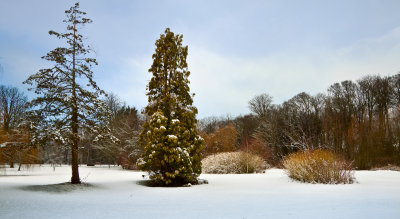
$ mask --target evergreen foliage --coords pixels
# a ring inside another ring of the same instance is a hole
[[[182,35],[175,35],[168,27],[165,31],[155,43],[156,47],[155,52],[152,57],[153,63],[149,71],[153,75],[147,87],[147,94],[149,103],[143,112],[150,117],[143,125],[143,129],[139,137],[139,143],[144,149],[144,153],[137,163],[139,169],[149,172],[151,180],[157,184],[166,186],[179,185],[196,182],[201,172],[201,151],[203,144],[203,140],[198,134],[196,128],[197,119],[196,121],[197,108],[192,105],[193,101],[192,96],[195,94],[190,94],[189,82],[188,78],[190,74],[186,61],[188,50],[188,46],[182,46]]]
[[[78,144],[85,130],[90,130],[100,136],[104,137],[109,130],[106,125],[107,118],[109,117],[109,112],[104,102],[100,100],[100,97],[105,94],[97,85],[93,78],[93,73],[91,69],[97,63],[96,59],[87,57],[91,50],[90,48],[84,45],[83,37],[80,33],[80,27],[93,21],[83,17],[86,13],[79,10],[79,2],[65,12],[68,19],[62,21],[68,24],[66,33],[60,33],[50,30],[49,34],[55,36],[66,43],[67,47],[59,47],[51,51],[41,58],[54,63],[54,67],[39,70],[36,74],[31,75],[24,83],[31,85],[36,84],[35,92],[38,96],[30,102],[35,109],[34,114],[45,119],[40,126],[46,128],[40,131],[40,135],[35,140],[39,138],[46,138],[63,145],[70,145],[72,153],[72,174],[71,183],[80,183],[78,168]]]

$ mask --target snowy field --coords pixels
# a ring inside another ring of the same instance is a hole
[[[232,175],[213,175],[203,174],[200,178],[209,180],[209,184],[177,188],[157,188],[147,187],[140,184],[143,173],[123,170],[118,167],[80,167],[80,177],[89,186],[76,186],[62,183],[68,181],[71,173],[70,168],[66,166],[53,168],[49,166],[41,166],[16,172],[17,168],[11,169],[0,169],[0,218],[143,218],[325,218],[400,218],[400,172],[390,171],[356,171],[357,183],[350,185],[331,185],[309,184],[294,182],[286,176],[283,170],[277,169],[270,169],[264,174]]]

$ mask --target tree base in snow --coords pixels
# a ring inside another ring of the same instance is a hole
[[[38,192],[58,193],[67,193],[76,191],[80,191],[90,189],[96,186],[86,183],[72,184],[69,182],[64,182],[66,183],[55,184],[39,185],[35,185],[25,186],[21,187],[22,190]]]
[[[149,187],[190,187],[193,185],[209,184],[208,183],[208,181],[204,179],[197,179],[194,181],[183,183],[178,183],[166,184],[152,180],[148,179],[146,179],[138,182],[137,184]],[[142,177],[146,178],[145,177],[144,174]]]

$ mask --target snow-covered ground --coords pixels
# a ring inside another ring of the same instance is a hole
[[[80,175],[83,181],[87,182],[90,186],[83,186],[59,185],[69,180],[71,172],[69,166],[57,167],[54,172],[50,166],[43,166],[16,172],[17,168],[4,170],[0,170],[0,218],[154,218],[325,218],[400,218],[400,172],[390,171],[357,171],[355,175],[358,183],[347,185],[326,185],[301,183],[293,181],[287,177],[283,170],[277,169],[267,170],[265,174],[226,175],[213,175],[203,174],[200,178],[209,180],[209,184],[177,188],[157,188],[140,185],[143,173],[139,172],[122,170],[117,167],[80,167]]]

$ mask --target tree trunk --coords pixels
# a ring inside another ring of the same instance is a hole
[[[72,74],[72,103],[73,101],[72,108],[72,115],[71,119],[72,127],[72,145],[71,143],[72,162],[71,167],[72,165],[72,172],[71,183],[73,184],[77,184],[81,183],[80,181],[78,169],[78,143],[79,139],[78,134],[78,110],[76,92],[76,78],[75,65],[76,43],[75,45],[76,37],[76,31],[75,22],[74,25],[74,35],[73,55],[73,60],[72,65],[73,63]]]
[[[3,126],[3,130],[7,132],[8,130],[9,132],[9,123],[6,122],[8,121],[4,121]]]
[[[9,128],[10,122],[9,115],[6,113],[8,112],[4,113],[3,118],[3,130],[7,132],[9,131],[10,127]]]
[[[72,116],[71,120],[72,124],[72,142],[71,146],[72,160],[71,164],[72,168],[72,172],[71,183],[74,184],[79,184],[80,182],[79,174],[78,169],[78,144],[79,140],[78,133],[78,114],[76,104],[72,108]],[[73,94],[73,97],[76,101],[76,97],[74,97],[75,91]]]
[[[77,184],[81,183],[80,181],[78,169],[78,142],[74,140],[73,144],[71,145],[72,149],[71,152],[72,150],[72,172],[71,183],[73,184]]]
[[[86,159],[86,163],[88,166],[93,164],[92,163],[92,162],[90,158],[90,146],[88,146],[87,155]]]

